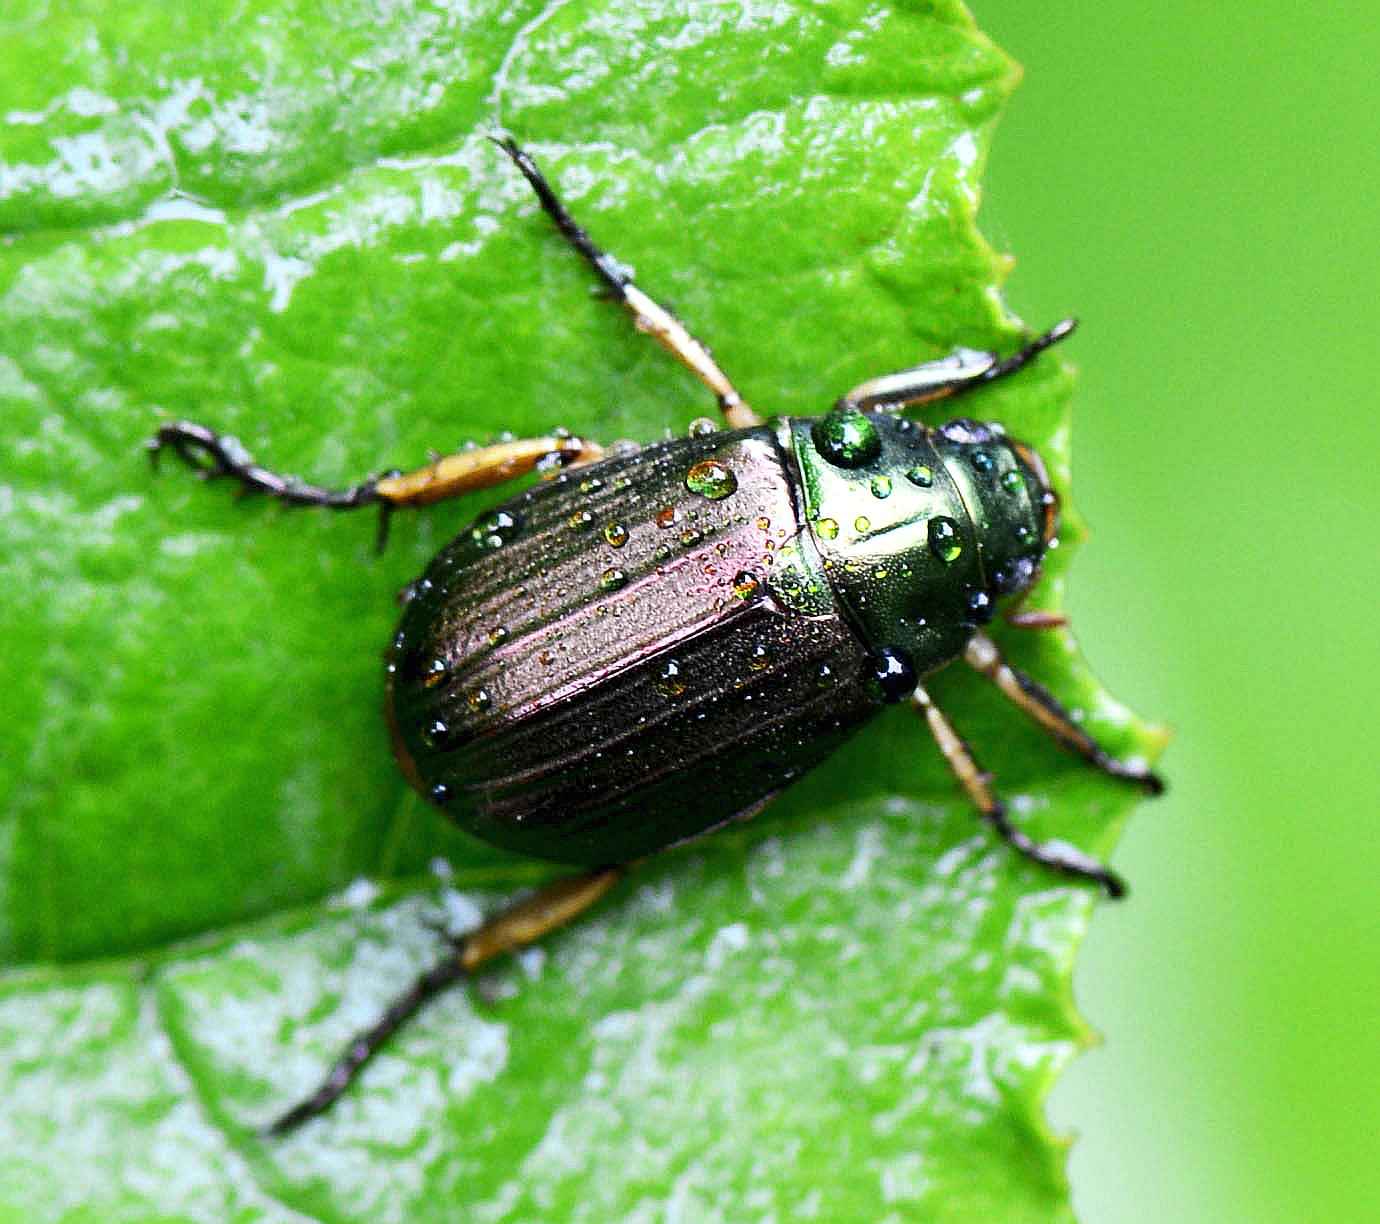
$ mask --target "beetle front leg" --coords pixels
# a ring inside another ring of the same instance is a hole
[[[852,407],[867,411],[896,411],[942,398],[954,396],[992,382],[1022,369],[1048,348],[1070,335],[1076,329],[1076,320],[1070,318],[1062,321],[1005,359],[995,352],[960,348],[943,358],[898,372],[870,379],[856,386],[837,402],[839,407]]]
[[[1069,714],[1042,686],[1007,662],[991,639],[981,632],[975,634],[964,651],[964,660],[997,687],[999,691],[1043,727],[1056,742],[1076,753],[1105,773],[1136,784],[1153,796],[1162,793],[1165,785],[1157,775],[1142,764],[1123,762],[1113,757],[1075,723]]]
[[[271,1122],[268,1132],[275,1135],[286,1134],[330,1108],[380,1049],[426,1003],[448,987],[471,976],[481,966],[505,954],[524,948],[557,929],[566,925],[596,903],[626,873],[627,867],[612,866],[579,876],[560,879],[488,921],[472,933],[455,941],[452,948],[388,1006],[377,1022],[352,1038],[315,1091]]]
[[[553,458],[563,467],[595,462],[605,454],[598,444],[563,434],[503,442],[447,455],[409,473],[392,472],[340,490],[328,489],[260,467],[236,440],[189,421],[165,423],[147,445],[154,464],[164,448],[170,448],[205,479],[227,476],[239,482],[244,491],[268,494],[290,506],[313,506],[344,511],[375,504],[381,509],[379,548],[386,539],[388,516],[398,507],[427,505],[472,491],[482,490],[533,470],[539,463]]]
[[[1003,805],[992,793],[987,775],[981,770],[971,751],[922,687],[917,686],[910,699],[913,708],[923,716],[950,769],[980,814],[1006,843],[1023,856],[1043,866],[1075,878],[1099,883],[1114,900],[1125,895],[1126,887],[1121,877],[1096,859],[1071,847],[1044,845],[1036,842],[1012,824]]]
[[[636,328],[649,335],[686,366],[713,393],[729,428],[751,427],[761,423],[706,348],[678,319],[639,288],[619,261],[595,245],[587,232],[575,221],[532,158],[511,137],[495,140],[529,182],[541,205],[563,237],[594,270],[613,299],[623,304],[632,314]]]

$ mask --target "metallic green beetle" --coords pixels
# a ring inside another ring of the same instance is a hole
[[[475,836],[517,852],[586,868],[489,921],[455,946],[342,1055],[318,1090],[273,1124],[282,1132],[327,1109],[384,1041],[430,996],[492,958],[533,941],[593,905],[635,861],[756,811],[887,703],[908,700],[924,718],[958,781],[996,832],[1024,857],[1120,896],[1124,886],[1107,867],[1069,847],[1040,846],[1012,826],[969,750],[925,692],[920,680],[960,656],[1066,745],[1102,770],[1157,792],[1162,784],[1145,766],[1113,760],[1039,686],[1007,664],[983,629],[1000,599],[1029,590],[1058,528],[1057,502],[1039,457],[996,425],[961,418],[934,429],[900,414],[905,407],[963,393],[1015,372],[1073,329],[1067,320],[1010,357],[969,350],[860,385],[820,418],[760,421],[700,343],[576,225],[530,157],[510,140],[500,142],[563,235],[637,321],[713,390],[728,428],[697,421],[687,437],[612,452],[562,432],[446,456],[411,474],[391,474],[342,491],[325,490],[257,467],[233,442],[190,422],[163,426],[151,447],[172,446],[187,462],[293,504],[351,508],[415,506],[491,485],[537,467],[549,478],[490,511],[448,545],[410,588],[388,663],[386,707],[398,762],[411,784]]]

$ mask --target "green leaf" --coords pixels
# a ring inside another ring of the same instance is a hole
[[[956,3],[731,6],[486,4],[296,7],[252,0],[12,21],[0,52],[0,401],[6,800],[0,826],[0,1172],[0,1220],[1069,1219],[1061,1153],[1040,1116],[1049,1080],[1086,1037],[1069,1004],[1068,970],[1094,898],[1015,859],[977,825],[914,717],[891,710],[753,824],[662,857],[571,931],[426,1010],[327,1117],[284,1141],[261,1140],[255,1128],[311,1088],[341,1044],[437,954],[436,918],[463,925],[552,870],[485,848],[444,825],[396,776],[378,710],[395,593],[487,499],[395,516],[387,554],[375,556],[373,519],[296,511],[199,484],[175,463],[151,473],[140,448],[162,419],[193,418],[238,436],[266,465],[340,485],[506,429],[654,439],[713,409],[703,389],[603,303],[488,136],[506,129],[530,145],[586,225],[701,334],[760,411],[812,415],[862,377],[934,357],[956,344],[1011,349],[1023,335],[997,294],[1004,265],[973,227],[985,148],[1017,74]],[[932,687],[1032,832],[1107,852],[1132,796],[1064,755],[971,675],[942,675]],[[1069,374],[1053,356],[966,405],[1035,444],[1065,483]],[[1014,658],[1050,683],[1117,751],[1146,751],[1151,741],[1096,688],[1065,634],[1007,634]],[[1038,597],[1058,606],[1068,547],[1062,548]]]

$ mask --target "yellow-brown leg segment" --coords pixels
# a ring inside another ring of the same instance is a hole
[[[343,1093],[367,1063],[405,1022],[441,991],[472,974],[479,967],[507,953],[524,948],[575,919],[602,898],[628,868],[614,865],[584,875],[560,879],[490,920],[469,935],[458,940],[442,959],[421,975],[408,990],[393,1001],[374,1025],[354,1036],[313,1093],[277,1118],[269,1127],[270,1134],[286,1134],[329,1108]]]
[[[441,457],[410,473],[392,472],[340,490],[327,489],[260,467],[236,440],[191,422],[173,422],[163,425],[148,445],[153,460],[168,446],[205,479],[227,476],[237,481],[243,491],[264,493],[292,506],[318,506],[342,511],[377,504],[381,511],[379,547],[384,547],[389,514],[398,507],[427,505],[462,494],[491,487],[528,472],[545,462],[567,467],[598,461],[605,454],[598,444],[563,434],[502,442]]]
[[[1136,784],[1153,796],[1163,792],[1163,781],[1143,764],[1118,761],[1075,723],[1067,711],[1039,684],[1006,662],[995,643],[980,631],[973,636],[965,651],[964,660],[997,687],[999,691],[1044,728],[1056,742],[1076,753],[1105,773]]]
[[[913,707],[923,716],[950,769],[980,814],[1006,843],[1023,856],[1046,867],[1075,878],[1099,883],[1113,899],[1124,896],[1126,889],[1122,879],[1099,861],[1071,847],[1039,844],[1012,824],[1003,805],[991,792],[988,776],[982,771],[968,747],[922,687],[917,687],[910,699]]]
[[[712,391],[729,428],[746,428],[762,423],[711,356],[706,346],[692,335],[683,323],[634,284],[627,270],[614,258],[595,245],[586,231],[574,220],[531,157],[510,138],[495,140],[531,185],[541,205],[568,243],[589,263],[612,297],[631,311],[637,329],[649,335],[686,366]]]
[[[379,498],[394,507],[430,505],[441,500],[490,487],[531,471],[541,462],[553,459],[563,467],[577,466],[598,461],[605,453],[596,443],[567,436],[554,435],[540,438],[513,440],[441,457],[412,472],[385,476],[373,482]]]

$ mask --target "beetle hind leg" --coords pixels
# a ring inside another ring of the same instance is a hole
[[[1093,882],[1103,887],[1110,898],[1117,899],[1125,896],[1126,886],[1120,876],[1096,859],[1069,846],[1038,843],[1012,824],[1003,805],[992,793],[988,777],[981,769],[969,748],[923,688],[917,686],[910,700],[914,709],[922,715],[952,772],[980,814],[1007,845],[1027,859],[1072,878]]]
[[[533,159],[511,137],[493,138],[530,184],[542,208],[571,247],[593,268],[610,297],[630,310],[637,329],[651,336],[692,372],[712,392],[729,428],[745,428],[762,423],[703,345],[672,312],[656,302],[635,284],[628,270],[612,256],[598,247],[565,207]]]
[[[547,934],[568,924],[598,901],[627,872],[624,866],[610,866],[582,875],[557,880],[530,897],[495,916],[467,936],[459,938],[440,960],[418,977],[411,987],[391,1002],[377,1021],[351,1039],[315,1091],[278,1117],[267,1128],[271,1135],[284,1135],[329,1109],[388,1040],[433,997],[457,982],[469,978],[477,968],[505,954],[524,948]]]

